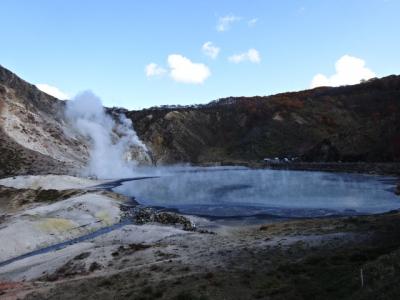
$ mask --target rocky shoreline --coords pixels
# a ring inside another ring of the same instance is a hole
[[[295,170],[314,171],[337,172],[360,173],[365,174],[388,175],[396,176],[400,176],[400,163],[367,163],[363,162],[355,163],[330,163],[308,162],[294,162],[287,164],[278,164],[265,166],[272,169],[277,169],[281,170],[284,169]]]
[[[229,160],[225,161],[211,162],[206,163],[194,164],[196,166],[206,167],[219,166],[239,166],[253,168],[257,169],[262,168],[278,170],[290,170],[309,171],[332,172],[359,173],[362,174],[370,174],[394,176],[400,176],[400,163],[396,162],[382,163],[358,162],[351,163],[349,162],[287,162],[267,163],[263,161],[250,161]]]

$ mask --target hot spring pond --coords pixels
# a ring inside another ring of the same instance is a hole
[[[257,170],[241,168],[219,168],[201,168],[161,169],[147,170],[146,175],[160,177],[124,182],[121,186],[114,188],[115,191],[135,198],[140,204],[164,208],[186,214],[198,215],[212,218],[245,217],[261,216],[290,218],[297,217],[314,217],[334,215],[350,215],[380,213],[400,208],[400,197],[394,194],[395,178],[388,177],[341,173],[310,172],[270,170]]]

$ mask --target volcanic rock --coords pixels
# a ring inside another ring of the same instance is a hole
[[[330,140],[326,139],[325,139],[313,147],[301,156],[302,161],[315,162],[336,162],[340,160],[340,155],[338,149],[332,144]]]
[[[138,208],[134,207],[130,212],[131,217],[136,224],[140,224],[153,223],[153,222],[162,224],[167,225],[181,225],[183,230],[191,231],[195,229],[194,224],[187,218],[178,214],[169,212],[158,212],[152,208]]]

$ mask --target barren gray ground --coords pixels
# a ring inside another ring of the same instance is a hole
[[[183,231],[181,227],[161,224],[128,225],[85,242],[74,244],[60,250],[35,256],[0,267],[0,299],[204,299],[394,299],[400,297],[397,281],[400,272],[400,213],[392,212],[387,214],[355,217],[304,219],[250,226],[222,226],[197,217],[191,220],[199,225],[197,231]],[[363,273],[363,287],[360,275],[361,269]]]

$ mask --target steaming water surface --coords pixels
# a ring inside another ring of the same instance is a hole
[[[264,215],[280,217],[313,217],[331,215],[348,215],[378,213],[400,208],[400,198],[393,193],[394,183],[395,178],[354,174],[267,170],[255,170],[239,168],[184,168],[164,171],[160,173],[160,177],[138,181],[126,182],[114,189],[118,192],[135,197],[138,202],[145,205],[158,206],[177,210],[182,213],[215,217],[251,216]]]

